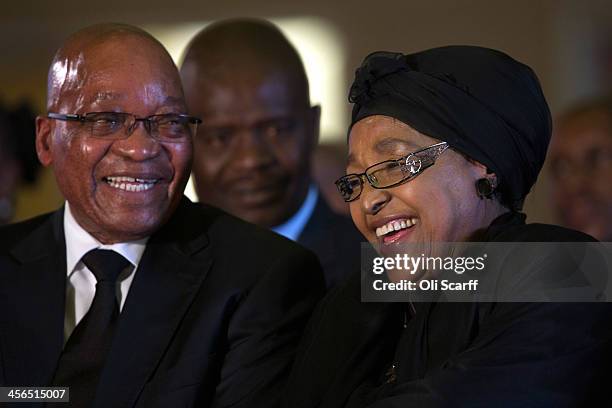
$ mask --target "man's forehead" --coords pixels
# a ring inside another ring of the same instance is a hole
[[[186,89],[187,93],[209,102],[218,103],[217,99],[226,100],[233,105],[241,102],[250,103],[277,105],[309,105],[308,94],[295,87],[291,79],[281,72],[274,72],[267,75],[260,75],[238,74],[234,76],[226,74],[221,77],[208,77],[204,75],[197,89]]]
[[[94,93],[92,97],[87,101],[91,103],[109,101],[118,101],[125,100],[127,96],[123,93],[110,91],[99,91]]]
[[[298,101],[280,98],[255,92],[237,92],[233,89],[217,88],[214,92],[206,93],[206,97],[199,98],[199,101],[188,101],[189,108],[196,114],[204,117],[209,124],[230,122],[248,124],[269,120],[293,117],[302,113],[308,106]]]
[[[70,89],[65,86],[58,95],[59,105],[70,109],[85,110],[95,110],[100,108],[112,110],[125,109],[124,105],[136,106],[142,105],[143,109],[157,109],[163,107],[174,107],[184,110],[185,102],[180,85],[170,81],[156,80],[155,76],[147,79],[142,77],[137,80],[132,80],[128,78],[102,74],[89,76],[81,81],[79,87]]]
[[[142,69],[142,66],[131,70],[128,65],[99,65],[88,63],[87,59],[77,81],[67,82],[61,89],[59,99],[69,99],[59,103],[70,102],[71,99],[76,100],[78,104],[85,104],[84,108],[94,105],[110,106],[120,104],[127,101],[141,100],[145,103],[156,106],[177,105],[181,107],[185,104],[181,86],[177,75],[172,75],[172,72],[154,69]]]
[[[78,105],[123,101],[131,96],[142,95],[155,98],[169,104],[177,103],[184,105],[182,90],[176,67],[161,44],[144,32],[127,30],[122,25],[116,30],[112,24],[108,30],[104,25],[100,30],[86,31],[71,38],[57,53],[51,68],[49,77],[48,108],[76,101]]]
[[[126,92],[102,90],[95,92],[88,98],[84,101],[92,104],[96,103],[111,102],[119,102],[127,100],[131,96]],[[169,105],[183,104],[184,100],[181,96],[165,95],[160,98],[162,103]],[[142,93],[150,93],[155,91],[147,91],[146,86],[142,91]]]

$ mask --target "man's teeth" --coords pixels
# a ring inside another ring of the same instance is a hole
[[[376,234],[378,238],[392,232],[397,231],[411,227],[417,223],[417,218],[410,218],[408,219],[399,219],[391,221],[381,227],[376,228]]]
[[[111,187],[126,191],[135,192],[145,191],[151,189],[155,184],[159,180],[153,179],[144,179],[121,176],[119,177],[105,177],[105,180]]]

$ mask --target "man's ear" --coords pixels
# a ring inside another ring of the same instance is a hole
[[[314,106],[310,107],[309,111],[310,115],[310,122],[312,127],[312,131],[311,150],[314,150],[318,144],[319,140],[320,132],[320,124],[321,108],[318,104]]]
[[[36,140],[35,144],[38,158],[42,165],[46,167],[52,164],[53,160],[51,143],[52,139],[53,127],[49,118],[42,116],[36,116]]]

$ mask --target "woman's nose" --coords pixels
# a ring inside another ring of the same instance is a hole
[[[391,196],[385,189],[375,189],[370,186],[366,184],[360,198],[363,209],[365,213],[370,215],[374,215],[381,211],[386,205],[389,201]]]

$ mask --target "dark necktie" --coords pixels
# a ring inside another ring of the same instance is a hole
[[[118,276],[130,263],[121,255],[111,250],[95,249],[84,255],[82,261],[94,275],[97,281],[95,295],[89,310],[76,327],[70,336],[61,355],[53,381],[53,385],[70,387],[70,405],[63,404],[57,405],[64,407],[89,407],[93,401],[100,374],[104,365],[107,353],[110,347],[119,313],[118,303],[116,297],[116,284]]]

